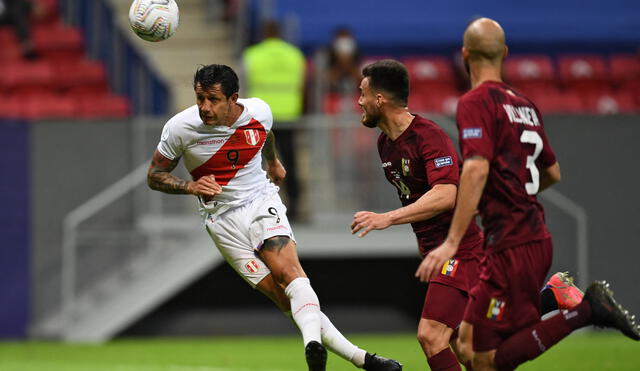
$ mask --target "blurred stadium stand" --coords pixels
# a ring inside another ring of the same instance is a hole
[[[408,227],[394,227],[358,240],[347,231],[352,213],[362,209],[383,211],[399,206],[394,189],[384,181],[375,147],[376,132],[360,126],[357,96],[328,94],[322,77],[326,62],[319,50],[328,43],[336,26],[349,25],[363,53],[362,64],[389,56],[405,62],[412,76],[411,109],[435,119],[455,138],[454,114],[457,100],[467,87],[457,52],[463,27],[475,15],[489,15],[504,25],[512,53],[505,63],[505,79],[533,99],[544,113],[549,135],[566,174],[555,197],[542,196],[556,244],[554,269],[571,270],[581,278],[605,278],[613,282],[617,296],[635,312],[640,311],[640,299],[628,277],[638,259],[637,215],[637,173],[628,170],[640,129],[640,61],[637,51],[640,34],[640,15],[636,2],[615,0],[603,7],[599,1],[545,1],[529,4],[466,0],[455,4],[413,0],[404,5],[378,0],[368,2],[271,0],[232,0],[222,17],[218,0],[180,0],[181,26],[172,38],[162,43],[145,43],[130,33],[127,18],[129,0],[41,0],[52,12],[33,27],[39,61],[23,61],[12,32],[0,27],[0,146],[1,172],[14,176],[2,178],[4,247],[0,268],[9,274],[0,293],[17,293],[18,297],[0,297],[11,305],[0,317],[0,337],[10,336],[95,341],[121,335],[255,333],[265,321],[276,325],[264,330],[293,329],[278,313],[271,303],[254,292],[223,263],[197,220],[194,199],[151,192],[144,183],[145,170],[162,126],[171,114],[193,103],[191,77],[198,64],[225,63],[237,68],[239,51],[256,38],[259,20],[277,16],[285,25],[285,37],[301,45],[308,55],[308,113],[299,127],[302,135],[297,147],[307,185],[299,208],[307,215],[307,222],[294,226],[304,265],[327,311],[346,331],[414,331],[424,288],[412,278],[417,259],[414,238]],[[588,245],[588,261],[578,250]],[[241,315],[262,321],[242,321]],[[562,202],[564,194],[576,203]]]
[[[0,27],[0,42],[3,46],[0,58],[3,68],[3,73],[0,79],[0,90],[7,103],[0,105],[0,117],[29,119],[74,118],[117,118],[128,117],[131,112],[129,100],[125,96],[114,93],[107,81],[107,75],[103,64],[87,57],[84,38],[81,29],[63,23],[60,15],[58,2],[54,0],[37,0],[38,6],[46,12],[37,16],[31,16],[30,27],[36,58],[26,59],[22,57],[16,37],[12,29],[7,25]],[[92,113],[82,103],[89,94],[95,99],[95,104],[105,105]]]

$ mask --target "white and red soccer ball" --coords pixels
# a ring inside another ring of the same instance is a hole
[[[129,11],[129,19],[132,30],[141,38],[145,40],[155,42],[165,40],[174,34],[179,25],[179,10],[175,0],[134,0]]]

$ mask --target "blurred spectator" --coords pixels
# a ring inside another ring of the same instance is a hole
[[[0,0],[0,25],[11,25],[13,28],[19,41],[22,54],[23,57],[27,59],[33,59],[37,58],[30,32],[29,21],[29,16],[32,10],[37,10],[37,4],[32,4],[32,2],[27,0]]]
[[[361,77],[360,66],[360,53],[357,46],[357,43],[349,29],[345,27],[340,27],[334,33],[334,38],[329,48],[329,92],[350,95],[358,88]]]
[[[246,97],[257,97],[262,99],[270,105],[274,121],[273,125],[277,146],[287,172],[285,181],[288,215],[291,220],[295,221],[298,217],[298,201],[300,190],[300,182],[298,178],[295,144],[295,124],[303,113],[305,58],[302,52],[295,46],[286,42],[280,38],[280,31],[278,23],[274,21],[266,21],[263,27],[264,39],[259,43],[249,47],[242,53],[245,75]]]

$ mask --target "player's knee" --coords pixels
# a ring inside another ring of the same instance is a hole
[[[469,342],[463,341],[460,337],[455,340],[455,347],[457,356],[461,363],[465,363],[473,359],[473,353],[472,346]]]
[[[284,288],[295,279],[301,277],[305,277],[296,266],[283,266],[274,271],[272,269],[272,273],[277,284],[282,288]]]
[[[439,326],[426,322],[418,328],[417,339],[423,349],[424,349],[428,356],[434,355],[443,349],[447,348],[449,345],[449,336],[446,331],[443,331],[446,326],[442,324]]]

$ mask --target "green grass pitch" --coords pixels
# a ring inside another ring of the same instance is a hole
[[[279,337],[224,337],[191,339],[177,338],[158,338],[119,340],[100,345],[75,345],[51,342],[0,342],[0,370],[7,371],[300,371],[306,371],[301,341],[298,337],[283,336]],[[607,332],[590,332],[572,335],[533,362],[529,362],[519,369],[531,371],[538,370],[640,370],[640,343],[634,342],[617,333]],[[394,357],[404,363],[406,371],[429,370],[413,334],[394,334],[390,335],[350,335],[351,340],[365,349]],[[355,370],[352,365],[330,353],[327,371]]]

